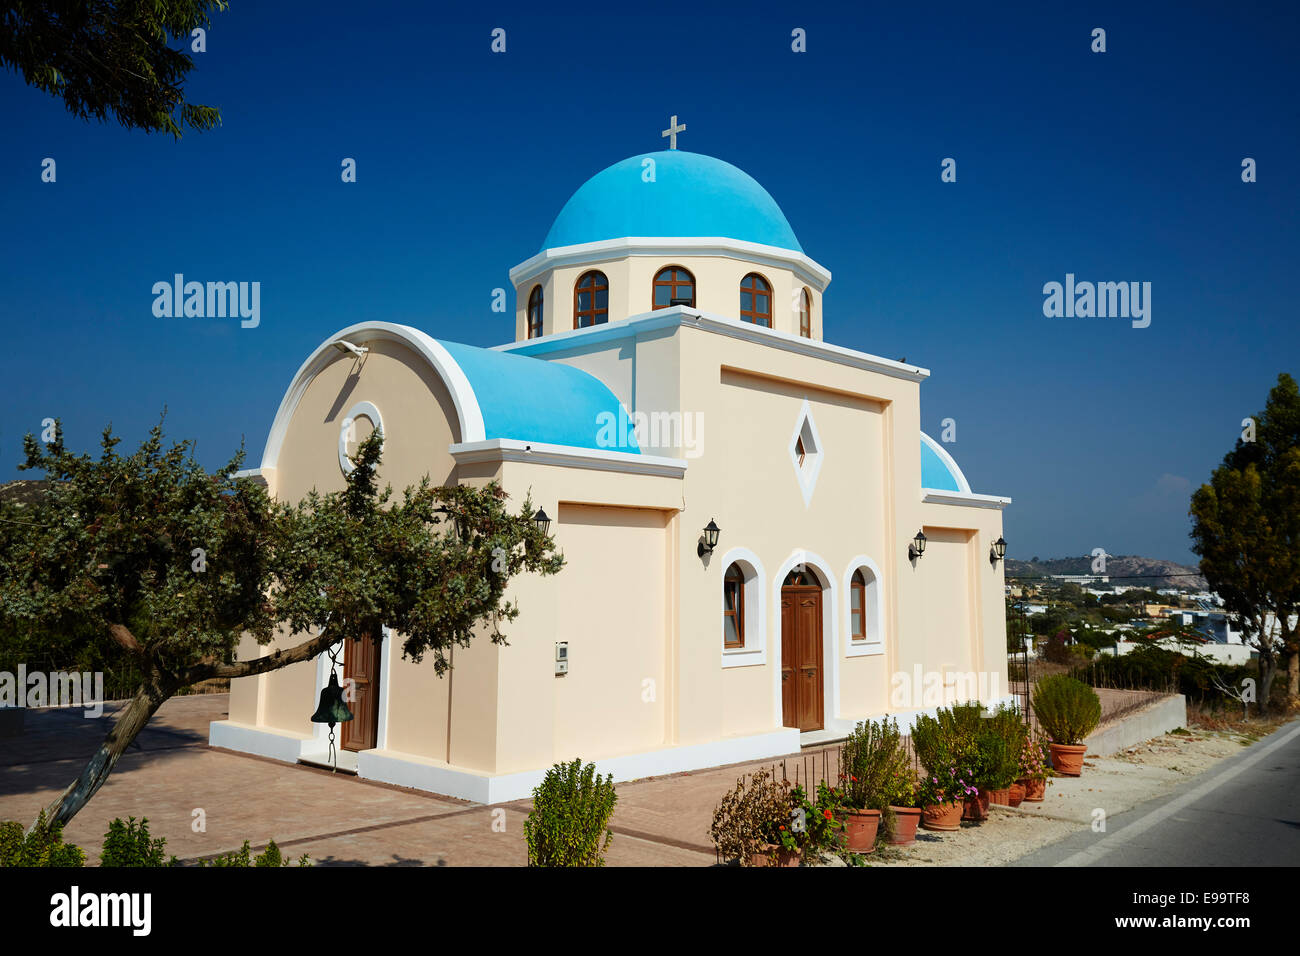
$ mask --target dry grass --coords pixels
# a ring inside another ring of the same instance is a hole
[[[1272,733],[1295,717],[1279,713],[1273,713],[1260,716],[1253,714],[1248,718],[1237,708],[1222,708],[1212,711],[1202,705],[1189,702],[1187,709],[1189,727],[1197,730],[1225,732],[1231,733],[1254,740]]]

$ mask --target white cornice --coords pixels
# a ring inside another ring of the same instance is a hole
[[[361,322],[343,329],[323,341],[301,365],[285,393],[276,414],[262,457],[261,468],[265,470],[275,467],[291,418],[307,388],[316,375],[340,356],[333,346],[334,341],[345,339],[359,345],[374,341],[396,342],[412,348],[426,360],[446,385],[456,410],[460,432],[465,441],[483,439],[485,431],[481,410],[474,392],[460,367],[442,345],[420,330],[407,326],[386,322]]]
[[[686,460],[601,449],[592,449],[507,439],[491,439],[483,441],[459,443],[450,446],[450,452],[458,464],[508,461],[675,478],[683,478],[687,467]]]
[[[803,253],[778,247],[722,237],[628,237],[546,249],[512,268],[508,274],[513,285],[531,280],[547,270],[560,266],[598,262],[635,255],[668,255],[684,253],[697,256],[714,255],[739,258],[769,266],[792,269],[801,280],[822,292],[831,281],[831,272]]]
[[[1001,510],[1010,504],[1012,499],[1008,497],[923,488],[922,493],[924,503],[960,506]]]
[[[798,354],[805,355],[914,382],[921,382],[931,374],[928,370],[865,353],[684,306],[675,306],[609,323],[551,334],[538,338],[495,346],[496,350],[537,355],[627,338],[652,331],[680,326],[695,328]]]

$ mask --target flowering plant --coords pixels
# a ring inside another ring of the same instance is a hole
[[[1040,731],[1036,731],[1031,735],[1027,735],[1021,752],[1019,766],[1021,778],[1040,779],[1053,775],[1050,759],[1049,742],[1047,737]]]
[[[923,776],[917,788],[916,802],[922,807],[954,801],[961,801],[969,797],[977,796],[979,792],[971,779],[971,774],[954,765],[948,768],[942,768]]]

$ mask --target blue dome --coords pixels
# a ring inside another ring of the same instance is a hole
[[[967,480],[955,461],[946,451],[927,434],[921,432],[921,486],[926,489],[969,493],[971,489]]]
[[[752,242],[803,252],[780,207],[759,183],[739,168],[713,157],[677,150],[667,150],[630,157],[601,171],[581,186],[570,198],[556,218],[541,248],[546,249],[626,237],[720,237]],[[649,183],[642,179],[645,159],[655,160],[655,180]]]
[[[608,387],[595,377],[579,369],[559,363],[447,341],[438,340],[464,373],[482,414],[485,439],[510,439],[640,454],[630,417]]]

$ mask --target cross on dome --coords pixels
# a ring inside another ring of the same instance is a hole
[[[674,150],[677,149],[676,142],[676,137],[678,133],[686,130],[686,124],[678,125],[678,118],[674,113],[670,120],[670,128],[663,131],[660,136],[670,138],[670,149]]]

